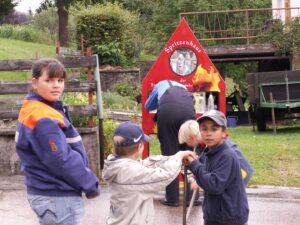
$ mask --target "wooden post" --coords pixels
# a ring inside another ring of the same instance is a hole
[[[84,56],[85,54],[84,40],[83,34],[80,35],[81,47],[81,55]]]
[[[249,35],[250,37],[249,32],[250,27],[249,24],[249,11],[247,10],[245,11],[245,15],[246,29],[246,36],[247,44],[251,43],[250,42],[250,40]]]
[[[56,46],[56,51],[57,57],[60,57],[60,43],[61,42],[57,41]]]
[[[88,93],[88,104],[91,105],[93,104],[93,93],[94,92],[90,91]],[[90,67],[89,65],[88,70],[88,77],[87,75],[88,81],[91,81],[93,78],[91,65]],[[94,127],[94,123],[93,116],[90,116],[89,119],[89,127]],[[87,56],[91,56],[92,55],[91,48],[87,48]]]
[[[290,29],[291,19],[291,13],[290,4],[290,0],[284,0],[285,16],[285,24],[288,30]]]
[[[277,133],[276,130],[276,125],[275,114],[275,110],[273,106],[272,106],[271,110],[272,114],[272,119],[273,129],[273,133],[277,134],[275,133]],[[270,99],[271,103],[275,103],[274,102],[273,96],[271,91],[270,94]]]

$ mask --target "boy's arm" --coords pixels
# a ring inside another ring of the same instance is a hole
[[[194,153],[190,151],[178,151],[175,155],[171,156],[164,156],[159,159],[159,157],[154,157],[155,160],[147,159],[142,163],[135,166],[131,166],[123,169],[127,171],[122,175],[125,176],[119,180],[124,180],[124,183],[117,182],[120,185],[127,185],[127,189],[131,189],[134,191],[146,191],[150,193],[155,193],[161,188],[163,188],[173,181],[178,175],[181,170],[181,167],[183,158],[189,155],[194,155]]]
[[[88,198],[91,198],[98,195],[100,191],[98,183],[98,179],[94,173],[87,167],[81,155],[78,151],[73,150],[67,142],[65,135],[62,131],[58,124],[54,121],[50,119],[43,119],[38,122],[33,132],[34,138],[38,142],[33,142],[35,152],[40,159],[43,164],[50,170],[52,174],[58,178],[63,180],[69,184],[69,185],[82,190],[85,192]]]
[[[154,110],[158,108],[158,86],[155,86],[154,88],[147,99],[145,104],[145,108],[149,111]]]
[[[181,160],[174,156],[165,157],[159,162],[157,162],[151,166],[146,166],[142,164],[132,164],[125,168],[126,172],[121,175],[124,177],[119,177],[118,185],[126,185],[126,189],[134,191],[142,191],[150,193],[150,194],[155,193],[166,186],[175,179],[178,175],[181,169]]]
[[[206,191],[212,194],[219,194],[223,192],[227,186],[231,179],[231,171],[233,164],[233,158],[229,157],[222,157],[218,163],[217,162],[216,168],[212,171],[210,172],[205,169],[204,164],[197,160],[193,160],[190,165],[189,167],[192,172],[195,176],[197,183]]]
[[[155,168],[161,166],[165,161],[169,159],[170,156],[157,155],[155,156],[150,156],[147,158],[141,161],[143,165],[149,168]],[[184,150],[186,151],[179,151],[174,155],[171,157],[176,157],[181,161],[188,158],[189,157],[193,158],[191,159],[196,159],[196,157],[195,153],[189,150]]]

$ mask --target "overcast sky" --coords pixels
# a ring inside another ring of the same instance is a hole
[[[15,10],[21,12],[28,13],[29,9],[31,9],[34,14],[35,11],[40,5],[43,0],[21,0],[17,6],[16,8],[15,6]]]

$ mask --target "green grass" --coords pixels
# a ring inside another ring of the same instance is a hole
[[[56,55],[55,50],[55,46],[41,44],[28,42],[20,41],[16,40],[12,40],[0,38],[0,60],[21,59],[25,59],[34,58],[38,55],[39,58],[48,57],[55,57]]]
[[[254,169],[254,174],[249,184],[250,186],[263,185],[289,186],[296,187],[300,187],[300,140],[299,136],[300,130],[300,125],[296,125],[292,127],[287,126],[281,127],[277,130],[277,134],[273,134],[271,130],[264,132],[253,132],[252,127],[242,127],[230,128],[229,131],[230,139],[239,145],[243,153],[247,158],[253,167]],[[150,155],[160,154],[160,150],[159,143],[156,137],[150,142]]]
[[[293,186],[300,187],[300,140],[299,138],[300,128],[299,124],[292,127],[288,126],[281,127],[277,130],[277,134],[273,134],[271,130],[264,132],[253,132],[252,127],[239,127],[230,129],[230,138],[239,145],[243,152],[254,168],[255,172],[250,182],[250,185],[270,185]]]
[[[0,38],[0,60],[24,59],[29,59],[51,57],[55,57],[56,55],[55,50],[55,46],[52,46],[40,44],[14,40]],[[25,80],[30,78],[32,73],[28,72],[0,72],[0,81],[7,80]]]

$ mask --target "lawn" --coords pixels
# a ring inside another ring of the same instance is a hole
[[[254,174],[249,184],[250,186],[263,185],[289,186],[300,187],[300,124],[291,127],[289,126],[282,126],[277,130],[277,134],[273,134],[272,129],[265,132],[254,132],[251,127],[238,127],[229,129],[230,138],[239,145],[245,155],[250,162],[254,169]],[[150,155],[160,154],[159,143],[155,136],[150,146]]]
[[[41,44],[27,42],[0,38],[0,60],[23,59],[43,58],[48,57],[55,57],[56,55],[55,50],[55,46],[52,46]],[[1,72],[0,75],[0,81],[7,80],[25,80],[30,78],[32,73],[28,72]]]

